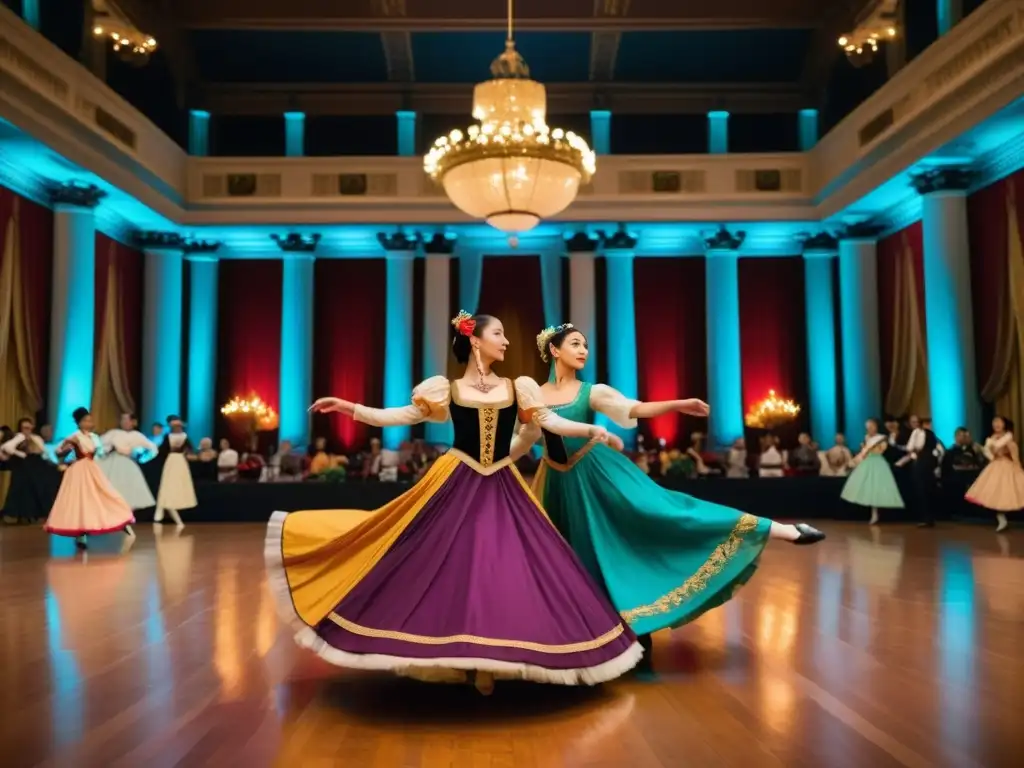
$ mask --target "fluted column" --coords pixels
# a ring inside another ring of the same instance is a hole
[[[601,247],[606,261],[607,282],[607,324],[608,384],[628,398],[634,399],[638,396],[634,279],[634,258],[637,240],[623,229],[609,237],[602,237]],[[630,448],[635,440],[635,430],[622,430],[614,425],[608,425],[619,433]]]
[[[844,431],[854,444],[862,433],[867,418],[882,418],[881,372],[879,346],[877,267],[877,229],[867,225],[849,228],[839,242],[840,313],[844,408]]]
[[[811,432],[821,444],[829,443],[838,430],[838,385],[835,328],[833,269],[837,257],[838,245],[835,238],[823,233],[804,242],[805,299]]]
[[[184,253],[179,247],[164,249],[144,248],[144,293],[142,382],[142,406],[144,423],[164,422],[169,415],[179,415],[183,412],[181,399],[182,369]]]
[[[562,304],[562,262],[563,254],[560,248],[544,250],[540,255],[543,307],[546,326],[558,325],[565,322]]]
[[[189,116],[189,154],[198,157],[206,157],[209,153],[209,143],[210,113],[205,110],[192,109]]]
[[[596,384],[598,367],[597,350],[596,286],[595,258],[598,242],[581,232],[566,241],[566,247],[569,257],[569,315],[561,322],[572,322],[587,338],[590,352],[587,365],[581,374],[581,379]]]
[[[67,185],[50,190],[54,211],[54,253],[52,283],[49,374],[47,411],[58,438],[71,434],[76,429],[72,414],[75,408],[91,406],[94,367],[95,289],[95,209],[105,194],[95,186]]]
[[[741,361],[738,272],[739,249],[743,241],[742,233],[731,234],[723,228],[713,237],[706,241],[706,319],[708,394],[711,411],[709,422],[709,442],[712,447],[717,448],[729,445],[743,434],[742,366]]]
[[[283,238],[275,237],[282,252],[283,263],[279,397],[279,441],[289,441],[294,446],[307,445],[310,438],[310,418],[307,410],[312,399],[313,355],[313,323],[315,251],[320,238],[320,234],[308,235],[291,234]]]
[[[972,181],[971,173],[956,169],[943,169],[915,176],[914,186],[922,195],[922,213],[924,256],[924,293],[931,410],[936,436],[951,445],[957,426],[965,425],[978,435],[981,428],[981,410],[976,373],[966,192]]]
[[[606,155],[611,154],[611,112],[608,110],[591,110],[590,116],[592,145],[594,152],[598,155]]]
[[[415,155],[416,141],[416,128],[417,114],[415,111],[401,110],[396,112],[397,128],[397,156],[409,157]]]
[[[219,262],[214,252],[186,254],[189,265],[189,317],[187,386],[186,400],[189,431],[197,438],[215,436],[217,357],[218,338]]]
[[[384,397],[384,407],[400,407],[408,404],[413,386],[412,321],[413,299],[413,262],[419,247],[419,239],[399,234],[389,236],[380,235],[379,239],[385,250],[386,263],[386,291]],[[385,448],[397,450],[401,443],[410,439],[411,430],[409,426],[386,427],[383,431],[383,444]]]
[[[451,316],[450,275],[452,255],[456,240],[436,237],[424,244],[425,260],[424,270],[423,333],[423,368],[418,378],[425,379],[434,375],[443,375],[447,373],[451,344],[452,330],[450,324]],[[425,424],[425,438],[428,443],[450,445],[452,441],[452,428],[450,423],[429,423]]]

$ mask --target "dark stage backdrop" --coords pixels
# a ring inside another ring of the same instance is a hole
[[[805,284],[803,259],[799,257],[751,257],[739,259],[740,332],[741,340],[743,405],[745,411],[768,395],[769,390],[775,390],[778,396],[791,399],[801,406],[800,416],[791,427],[779,431],[784,443],[795,441],[795,433],[808,429],[809,419],[806,349]],[[829,436],[814,436],[818,441],[829,442],[833,438]]]
[[[636,258],[634,280],[639,398],[644,401],[659,401],[690,397],[707,398],[705,258]],[[642,433],[655,440],[664,438],[670,447],[687,443],[689,432],[705,429],[706,422],[677,414],[666,414],[656,418],[639,422]]]
[[[217,394],[218,435],[228,435],[239,450],[245,431],[220,415],[220,408],[233,397],[257,396],[277,410],[279,406],[279,374],[280,368],[283,265],[279,259],[224,259],[219,264],[218,354]],[[276,435],[269,441],[276,444]]]
[[[504,362],[495,368],[499,374],[513,379],[522,375],[533,377],[540,385],[548,379],[549,367],[540,359],[536,344],[536,335],[545,327],[540,262],[539,257],[530,255],[517,256],[484,256],[479,312],[498,317],[502,322],[509,345]]]
[[[314,397],[335,396],[373,407],[383,407],[386,293],[386,260],[379,259],[319,259],[315,265]],[[327,437],[335,450],[352,451],[364,448],[371,434],[380,433],[376,429],[339,415],[315,416],[313,426],[314,435]]]

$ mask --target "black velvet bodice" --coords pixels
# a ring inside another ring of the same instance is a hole
[[[477,460],[483,467],[487,467],[508,457],[512,438],[516,428],[518,413],[517,401],[512,383],[506,379],[504,383],[508,390],[508,397],[501,401],[483,404],[461,402],[457,386],[453,381],[451,385],[450,415],[454,428],[454,441],[453,448]]]

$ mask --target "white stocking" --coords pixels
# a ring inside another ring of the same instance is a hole
[[[794,525],[786,525],[772,521],[770,531],[770,539],[779,539],[787,541],[795,541],[800,538],[800,533]]]

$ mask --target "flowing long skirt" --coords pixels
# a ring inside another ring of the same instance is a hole
[[[57,468],[38,455],[29,455],[25,457],[12,457],[9,461],[11,472],[11,485],[3,507],[3,517],[19,523],[31,523],[45,519],[53,505],[61,480],[60,473]]]
[[[156,502],[139,465],[129,457],[115,452],[96,460],[98,464],[113,486],[129,504],[133,510],[145,509],[154,507]]]
[[[855,467],[843,486],[840,497],[845,501],[862,506],[881,509],[888,508],[902,509],[905,505],[897,485],[892,469],[882,454],[870,453]]]
[[[691,622],[705,612],[728,601],[736,591],[752,577],[769,536],[771,521],[663,488],[646,476],[629,458],[603,445],[590,445],[566,468],[544,461],[534,483],[545,509],[595,579],[603,583],[616,609],[638,635]]]
[[[75,537],[86,534],[100,534],[118,531],[135,522],[133,511],[126,501],[113,487],[92,458],[81,458],[71,464],[65,472],[55,502],[44,527],[46,531],[59,535]]]
[[[158,510],[170,509],[177,510],[191,509],[198,505],[189,463],[183,454],[171,452],[167,455],[162,472],[156,503]]]
[[[480,670],[502,677],[562,684],[596,684],[619,676],[639,662],[643,650],[542,511],[514,466],[506,466],[485,476],[450,453],[438,460],[421,481],[395,501],[376,511],[326,510],[275,513],[269,523],[265,553],[271,584],[282,616],[297,629],[296,641],[332,663],[346,667],[386,670],[425,679],[438,679],[451,670]]]
[[[968,490],[965,496],[967,501],[998,512],[1014,512],[1024,510],[1024,467],[1009,458],[998,458],[989,463]]]

